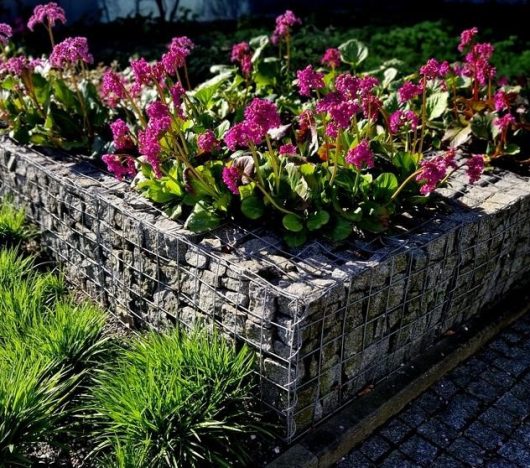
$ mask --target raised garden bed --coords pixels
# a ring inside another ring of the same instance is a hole
[[[206,234],[194,234],[168,218],[123,184],[86,162],[48,156],[3,139],[0,146],[0,193],[12,193],[17,203],[27,206],[30,217],[42,228],[44,242],[63,265],[68,279],[133,325],[163,327],[177,322],[188,325],[200,319],[215,324],[231,335],[252,345],[259,354],[261,400],[280,417],[286,441],[293,439],[358,395],[366,386],[379,382],[419,355],[456,324],[464,323],[482,308],[507,293],[514,284],[530,271],[530,180],[498,169],[485,175],[480,185],[466,187],[461,179],[455,178],[451,189],[441,190],[447,208],[414,227],[409,233],[366,240],[351,240],[339,246],[315,240],[298,249],[288,251],[280,238],[262,227],[250,230],[228,224]]]

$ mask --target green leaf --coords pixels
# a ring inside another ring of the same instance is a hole
[[[221,86],[232,74],[231,72],[224,72],[199,85],[193,92],[194,97],[199,100],[200,103],[207,108],[211,108],[213,103],[212,101],[214,96],[217,91]]]
[[[165,209],[166,214],[170,219],[175,220],[179,218],[182,214],[182,205],[180,204],[176,204],[178,205],[171,206]]]
[[[262,200],[257,195],[253,195],[243,199],[241,202],[241,210],[244,215],[248,218],[254,220],[258,219],[262,217],[265,211],[265,207]]]
[[[309,196],[309,188],[308,184],[306,180],[302,175],[299,166],[292,163],[287,163],[285,167],[286,171],[288,175],[287,179],[292,191],[299,195],[302,199],[306,200]]]
[[[420,154],[413,154],[409,152],[398,152],[392,159],[392,163],[396,168],[400,169],[400,173],[404,176],[411,174],[417,169],[421,156]]]
[[[396,68],[390,67],[385,70],[383,74],[384,78],[382,83],[383,87],[387,88],[394,80],[398,74],[398,70]]]
[[[306,231],[299,231],[301,232],[292,233],[294,232],[286,233],[284,235],[284,239],[286,243],[289,247],[294,248],[298,247],[304,244],[307,240],[307,235]]]
[[[435,93],[429,96],[426,101],[426,108],[428,120],[433,120],[443,115],[448,108],[448,104],[449,92],[444,91]]]
[[[254,49],[254,52],[251,60],[253,64],[258,60],[266,47],[270,41],[268,35],[261,35],[251,39],[249,42],[250,47]]]
[[[399,185],[397,178],[393,173],[382,173],[375,179],[374,184],[374,194],[375,198],[383,200],[389,200]]]
[[[195,232],[202,232],[210,230],[220,225],[221,219],[212,208],[205,205],[201,202],[200,202],[195,205],[194,210],[187,219],[185,223],[185,228]]]
[[[339,46],[339,50],[341,53],[341,57],[344,62],[350,64],[354,67],[356,67],[360,64],[367,58],[368,54],[368,48],[361,42],[356,39],[352,39],[344,43]]]
[[[1,88],[6,90],[10,91],[14,89],[17,82],[17,81],[13,76],[9,75],[1,82]]]
[[[475,114],[471,121],[471,128],[473,135],[480,139],[486,140],[490,140],[492,137],[492,132],[491,132],[493,121],[493,115],[489,114],[484,115],[480,114]]]
[[[443,137],[443,141],[449,141],[451,147],[457,148],[468,141],[470,138],[472,133],[471,124],[463,127],[456,127],[447,129]]]
[[[282,222],[283,226],[288,230],[294,232],[298,232],[303,231],[304,227],[302,219],[298,216],[294,214],[288,214],[283,217]]]
[[[313,231],[317,230],[328,223],[330,219],[330,216],[328,212],[324,210],[320,210],[308,216],[307,222],[307,226],[308,230]]]
[[[344,240],[352,234],[353,224],[349,222],[343,218],[337,217],[333,227],[330,233],[330,236],[334,241],[339,242]]]
[[[52,86],[55,99],[57,100],[67,109],[75,110],[75,112],[79,112],[78,106],[78,102],[77,98],[74,93],[66,84],[63,80],[59,79],[55,79]]]
[[[515,155],[520,153],[520,148],[517,144],[513,143],[509,143],[506,147],[503,152],[506,155]]]

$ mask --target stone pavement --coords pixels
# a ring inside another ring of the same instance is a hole
[[[496,337],[478,353],[453,370],[353,450],[337,464],[337,468],[386,467],[416,467],[420,466],[441,467],[478,466],[505,468],[512,467],[530,467],[530,314],[526,314]]]

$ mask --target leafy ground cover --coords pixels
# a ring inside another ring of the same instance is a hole
[[[131,59],[129,68],[121,70],[117,67],[89,69],[94,60],[85,37],[77,36],[55,42],[54,25],[65,22],[64,11],[54,3],[37,7],[28,25],[48,32],[52,53],[36,60],[24,55],[13,55],[10,25],[3,25],[6,61],[3,66],[3,98],[0,105],[7,132],[19,142],[96,152],[118,179],[130,179],[134,188],[163,207],[171,218],[181,219],[189,230],[200,232],[212,229],[229,219],[258,221],[271,218],[280,227],[287,246],[296,247],[317,235],[339,243],[361,232],[382,233],[390,228],[395,215],[429,204],[436,187],[450,183],[453,173],[466,171],[470,184],[478,181],[487,164],[508,164],[512,169],[528,170],[528,101],[520,85],[499,75],[494,63],[495,45],[481,41],[478,28],[469,28],[451,43],[459,58],[454,62],[432,57],[412,71],[397,61],[369,64],[369,48],[357,38],[350,38],[335,48],[327,33],[316,62],[308,64],[304,24],[291,10],[278,17],[273,31],[232,45],[229,64],[211,66],[214,77],[194,87],[188,65],[196,46],[188,36],[178,36],[151,62],[142,57]],[[436,44],[444,44],[444,33],[429,26],[373,37],[377,48],[385,49],[387,40],[399,44],[422,44],[429,53]]]
[[[69,294],[60,274],[36,268],[34,258],[22,255],[20,250],[1,246],[0,258],[0,465],[5,466],[32,466],[36,463],[82,463],[86,466],[138,467],[227,466],[242,464],[249,458],[249,435],[264,432],[257,424],[257,415],[252,409],[253,381],[251,377],[254,362],[252,353],[245,346],[238,350],[221,336],[197,329],[187,335],[176,330],[162,334],[150,333],[124,337],[116,334],[106,313],[89,302],[83,302]],[[23,216],[8,205],[1,203],[0,221]],[[21,240],[21,227],[17,224],[12,231],[13,239]]]

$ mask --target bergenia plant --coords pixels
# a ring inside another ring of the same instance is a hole
[[[289,74],[289,51],[292,28],[300,22],[291,11],[279,17],[271,40],[283,48],[279,59],[267,60],[261,56],[271,41],[266,37],[234,45],[229,58],[236,68],[217,67],[219,75],[191,90],[186,79],[186,60],[193,46],[189,38],[174,38],[159,62],[149,63],[143,59],[132,61],[129,74],[108,70],[103,78],[102,93],[105,100],[120,116],[110,125],[114,136],[114,151],[103,158],[109,169],[120,178],[134,177],[133,185],[151,199],[164,205],[172,216],[185,218],[187,228],[196,231],[212,229],[228,218],[277,219],[290,246],[302,245],[310,236],[324,235],[335,241],[344,240],[359,228],[378,233],[388,229],[394,214],[428,201],[431,193],[458,171],[466,171],[470,183],[477,182],[490,156],[487,149],[472,152],[467,138],[449,138],[454,127],[487,112],[497,113],[493,124],[503,128],[494,141],[505,146],[514,123],[505,109],[511,99],[493,87],[489,48],[473,43],[474,32],[468,33],[459,47],[472,50],[464,65],[452,65],[432,59],[420,68],[418,75],[400,83],[395,69],[383,68],[372,74],[355,73],[368,52],[364,45],[354,40],[324,52],[319,68],[311,64]],[[264,76],[264,64],[273,65],[278,77]],[[478,108],[470,103],[483,99],[486,103]]]
[[[40,25],[46,28],[50,37],[51,52],[49,56],[36,59],[23,55],[5,57],[0,65],[0,85],[2,97],[0,101],[0,116],[11,136],[21,143],[32,143],[37,145],[88,151],[93,149],[94,144],[103,141],[97,137],[106,132],[107,110],[102,104],[99,98],[95,81],[87,67],[93,63],[93,58],[89,51],[86,37],[70,37],[57,44],[55,40],[52,27],[58,22],[66,22],[64,10],[55,3],[36,6],[28,24],[30,31]],[[10,28],[6,25],[1,25],[0,42],[5,45],[10,36]]]

